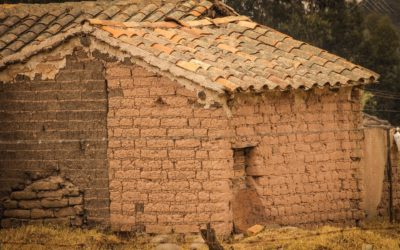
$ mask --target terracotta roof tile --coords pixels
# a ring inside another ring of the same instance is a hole
[[[189,70],[193,72],[195,72],[199,69],[200,65],[190,62],[184,61],[178,61],[177,66],[178,66],[185,69]]]
[[[257,23],[249,21],[239,21],[237,24],[240,26],[246,27],[251,29],[255,29],[258,25]]]
[[[222,85],[223,86],[228,90],[231,91],[233,91],[239,86],[230,81],[222,77],[219,77],[216,81],[217,83]]]
[[[153,44],[152,47],[167,54],[171,54],[173,50],[173,49],[168,47],[161,44]]]
[[[0,44],[8,44],[12,34],[19,36],[19,43],[11,47],[12,52],[15,53],[32,43],[42,41],[53,36],[69,30],[80,25],[82,21],[88,18],[96,18],[97,20],[134,21],[142,22],[145,21],[163,21],[167,15],[174,15],[177,20],[193,9],[205,12],[214,5],[211,1],[204,0],[199,3],[183,1],[176,1],[176,3],[168,3],[160,5],[152,4],[146,4],[147,1],[128,0],[123,2],[119,1],[79,2],[56,3],[50,4],[23,4],[13,5],[12,8],[6,8],[0,5]],[[0,50],[4,49],[8,46],[3,46]],[[24,43],[21,47],[20,41]],[[4,57],[0,55],[0,60]]]
[[[50,37],[64,34],[75,27],[79,27],[83,21],[89,18],[88,24],[95,28],[91,31],[85,31],[98,39],[115,47],[119,47],[136,58],[139,58],[162,71],[167,71],[178,78],[185,78],[202,86],[219,92],[250,91],[260,92],[268,89],[311,88],[315,86],[359,84],[365,84],[375,82],[379,76],[375,73],[356,65],[337,56],[292,38],[271,28],[260,25],[243,16],[232,16],[213,18],[203,18],[214,5],[211,1],[183,1],[175,5],[167,4],[162,6],[148,5],[137,8],[133,5],[123,6],[92,3],[89,9],[72,5],[72,12],[60,7],[67,5],[57,4],[58,8],[38,10],[35,15],[29,13],[21,18],[14,14],[2,15],[4,22],[0,23],[0,56],[0,69],[9,63],[18,61],[13,54],[34,42],[38,43]]]
[[[226,44],[218,44],[218,46],[217,47],[223,50],[229,51],[230,52],[235,53],[239,50],[237,48],[230,46]]]

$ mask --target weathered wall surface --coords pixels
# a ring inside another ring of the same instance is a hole
[[[386,133],[385,129],[379,128],[365,128],[364,131],[365,139],[364,156],[361,162],[363,169],[363,182],[364,190],[363,194],[364,198],[363,208],[366,212],[366,216],[371,219],[376,217],[378,214],[378,206],[381,200],[385,173],[387,161],[387,146]]]
[[[231,202],[235,198],[232,189],[234,174],[233,148],[254,147],[249,154],[248,165],[244,171],[245,187],[253,193],[249,206],[256,207],[252,213],[256,213],[268,223],[303,225],[326,223],[338,223],[353,224],[364,216],[360,207],[362,186],[360,167],[363,143],[363,131],[358,129],[361,118],[358,93],[345,88],[339,91],[317,90],[306,92],[267,94],[254,97],[238,95],[232,105],[232,118],[216,103],[207,109],[197,103],[197,93],[189,91],[176,83],[148,72],[143,67],[114,64],[107,64],[106,75],[109,91],[108,133],[109,137],[108,159],[109,163],[111,226],[117,230],[143,230],[147,232],[198,232],[199,224],[212,223],[220,233],[230,233],[234,222]]]
[[[397,221],[400,221],[400,173],[399,169],[400,165],[400,153],[397,148],[393,140],[394,129],[392,129],[390,133],[391,137],[391,141],[390,145],[391,145],[390,151],[391,155],[392,177],[393,202],[393,208],[394,216]],[[385,166],[385,175],[383,184],[383,188],[380,203],[378,209],[378,215],[388,216],[389,212],[389,184],[387,172],[387,166]],[[385,139],[386,137],[386,131],[385,133]]]
[[[0,197],[8,196],[13,191],[24,189],[26,185],[33,180],[58,175],[64,177],[83,191],[84,205],[88,224],[107,224],[109,215],[108,169],[107,162],[107,132],[106,125],[107,103],[106,83],[104,77],[104,66],[97,61],[88,58],[86,54],[78,51],[73,55],[67,57],[66,66],[57,73],[55,80],[41,80],[40,75],[34,80],[29,80],[23,77],[17,77],[13,83],[0,83]],[[52,69],[51,62],[64,59],[54,52],[44,59],[48,64],[38,64],[37,67]]]

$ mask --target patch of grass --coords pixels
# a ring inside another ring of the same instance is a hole
[[[341,228],[328,226],[312,229],[304,229],[293,227],[288,227],[273,229],[266,229],[262,233],[233,242],[227,241],[222,243],[227,250],[231,247],[236,250],[246,249],[263,250],[273,249],[296,250],[336,250],[361,249],[365,243],[371,245],[376,249],[387,249],[391,250],[400,249],[400,224],[392,225],[386,222],[380,221],[375,221],[356,228]],[[97,230],[88,230],[51,226],[23,226],[23,227],[11,229],[1,229],[0,234],[1,250],[10,249],[107,249],[154,249],[154,244],[151,243],[151,237],[146,235],[137,236],[132,234],[122,236]],[[195,236],[169,235],[170,241],[178,244],[184,249],[188,249]]]
[[[235,250],[242,249],[268,250],[269,249],[300,250],[335,250],[362,249],[363,245],[372,245],[374,249],[400,249],[400,225],[391,225],[388,223],[379,221],[368,223],[361,227],[347,228],[342,228],[327,226],[308,230],[292,227],[266,230],[258,235],[250,237],[228,246],[233,246]]]
[[[0,230],[0,242],[2,242],[2,250],[5,249],[76,249],[80,248],[91,249],[110,249],[111,246],[118,246],[125,243],[115,235],[102,233],[95,230],[89,230],[75,229],[63,227],[51,226],[23,226],[23,227],[11,229],[4,229]]]

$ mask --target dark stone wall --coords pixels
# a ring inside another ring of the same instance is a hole
[[[18,77],[14,83],[0,83],[0,197],[6,197],[13,191],[22,189],[33,180],[50,176],[62,176],[83,191],[85,214],[88,225],[101,223],[107,227],[109,219],[109,201],[107,151],[107,129],[106,125],[107,109],[107,101],[106,82],[104,78],[104,68],[101,62],[91,60],[85,53],[75,52],[73,56],[68,56],[65,68],[60,70],[55,80],[28,80],[23,77]]]

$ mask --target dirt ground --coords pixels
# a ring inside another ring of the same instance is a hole
[[[396,224],[392,225],[386,222],[371,222],[357,228],[340,228],[327,226],[313,229],[303,229],[292,227],[286,227],[266,229],[257,235],[246,237],[239,239],[229,238],[221,241],[225,249],[258,249],[263,250],[272,249],[287,250],[296,249],[318,250],[341,249],[345,250],[352,249],[400,249],[400,224]],[[47,226],[26,226],[21,228],[11,229],[0,229],[0,249],[90,249],[155,249],[155,244],[150,242],[153,237],[148,235],[120,235],[92,230],[86,230]],[[185,249],[190,249],[191,244],[198,235],[168,235],[169,242],[175,243]]]

